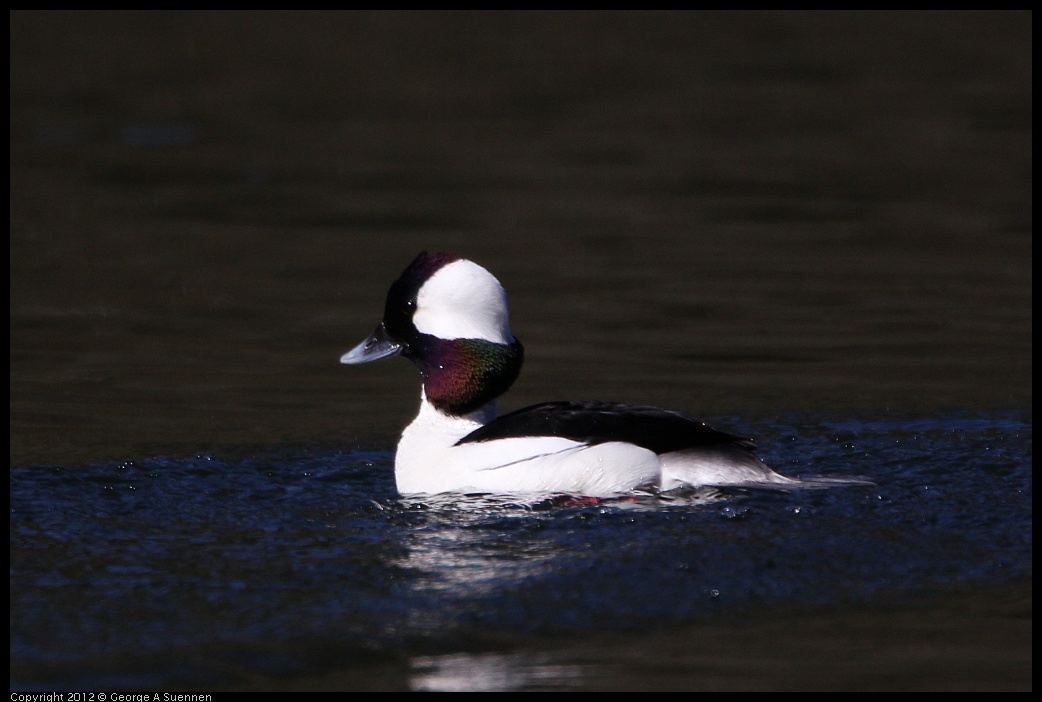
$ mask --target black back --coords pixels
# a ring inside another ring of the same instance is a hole
[[[749,449],[755,447],[749,439],[713,429],[703,422],[695,420],[678,413],[654,407],[605,402],[581,402],[559,401],[533,405],[504,415],[460,439],[458,444],[487,441],[498,439],[550,435],[594,444],[615,441],[632,443],[661,454],[689,448],[728,445],[734,445]]]

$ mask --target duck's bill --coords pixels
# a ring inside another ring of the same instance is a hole
[[[370,337],[343,355],[339,361],[343,364],[362,364],[401,354],[403,346],[389,337],[382,322]]]

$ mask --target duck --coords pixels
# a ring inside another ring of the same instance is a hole
[[[448,493],[502,495],[566,495],[596,498],[667,492],[684,488],[740,486],[788,487],[800,482],[775,472],[756,456],[753,440],[723,431],[680,413],[655,407],[605,401],[549,401],[498,415],[498,400],[517,381],[524,359],[524,345],[511,333],[506,293],[498,279],[480,265],[457,254],[421,252],[389,287],[382,320],[372,334],[340,358],[342,364],[357,365],[397,356],[411,360],[421,376],[420,406],[417,415],[402,432],[395,455],[394,473],[397,490],[402,496],[439,495]]]

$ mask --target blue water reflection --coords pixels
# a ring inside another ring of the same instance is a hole
[[[98,683],[124,687],[226,680],[221,669],[250,670],[296,675],[366,656],[444,656],[506,637],[600,631],[646,631],[727,611],[754,611],[793,602],[832,605],[868,600],[881,593],[913,593],[998,583],[1031,574],[1031,425],[1028,416],[1012,413],[903,420],[834,420],[811,424],[789,419],[742,426],[762,438],[765,458],[787,474],[863,475],[875,485],[791,491],[732,489],[599,502],[551,498],[529,502],[466,496],[419,501],[399,499],[393,488],[392,453],[309,449],[233,458],[202,455],[181,459],[160,458],[84,467],[27,467],[11,473],[11,673],[24,683]],[[157,660],[176,660],[186,651],[196,651],[193,665],[158,665]],[[447,670],[433,657],[419,669]]]

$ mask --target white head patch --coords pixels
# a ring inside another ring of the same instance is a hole
[[[484,268],[468,260],[457,260],[436,271],[419,289],[413,321],[418,331],[444,339],[458,339],[465,338],[482,339],[503,344],[511,344],[515,340],[509,329],[509,317],[505,292],[498,280]]]

